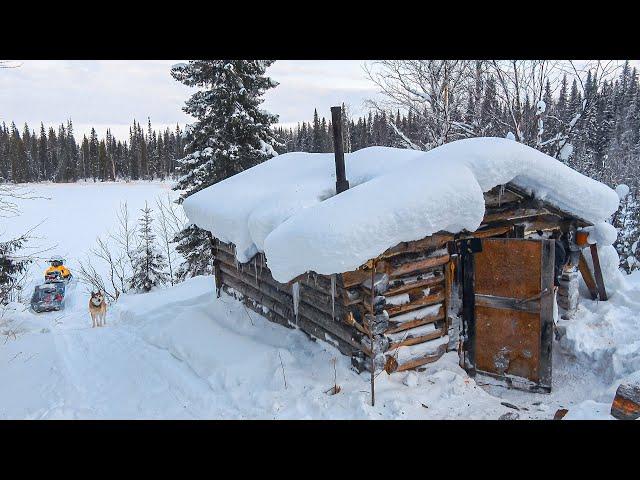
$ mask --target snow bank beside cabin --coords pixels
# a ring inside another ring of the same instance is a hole
[[[485,207],[483,193],[498,185],[511,182],[539,198],[592,223],[604,221],[618,208],[619,198],[614,190],[573,170],[555,159],[525,145],[503,138],[476,138],[457,141],[426,152],[385,147],[371,147],[345,155],[346,170],[351,189],[335,196],[335,167],[333,154],[290,153],[281,155],[193,195],[184,201],[184,207],[189,220],[222,240],[236,244],[238,261],[247,262],[256,252],[264,252],[275,280],[285,282],[307,271],[329,274],[352,270],[400,242],[416,240],[440,231],[456,232],[477,229],[482,221]]]

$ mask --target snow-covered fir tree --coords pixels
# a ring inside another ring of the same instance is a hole
[[[140,292],[148,292],[154,287],[168,282],[168,276],[165,270],[167,264],[166,259],[156,241],[156,238],[151,225],[153,221],[152,215],[152,209],[145,204],[145,208],[141,210],[142,214],[139,220],[139,244],[134,254],[132,265],[133,271],[129,286],[134,290]]]
[[[184,150],[189,153],[177,162],[178,180],[175,189],[183,192],[181,200],[198,191],[254,166],[276,155],[276,148],[281,146],[274,136],[270,126],[277,121],[277,116],[260,108],[263,94],[278,84],[265,75],[266,68],[274,62],[266,60],[198,60],[174,66],[170,74],[177,80],[199,90],[188,99],[183,110],[197,120],[188,128],[188,139]],[[185,255],[185,261],[179,270],[182,276],[209,273],[211,269],[211,253],[208,235],[196,226],[189,226],[177,236],[177,250]]]
[[[276,155],[274,147],[278,144],[269,127],[277,120],[277,116],[259,108],[263,100],[261,95],[278,84],[265,75],[265,69],[274,62],[263,60],[198,60],[174,66],[171,73],[175,79],[189,86],[200,88],[187,101],[183,110],[197,119],[190,127],[191,141],[185,146],[189,154],[178,161],[178,170],[181,175],[175,189],[184,191],[184,197],[258,164]]]
[[[18,238],[5,241],[0,241],[0,306],[8,302],[17,300],[17,297],[20,290],[20,280],[21,276],[26,270],[28,265],[32,260],[25,257],[16,257],[15,254],[23,247],[27,240],[26,235]]]

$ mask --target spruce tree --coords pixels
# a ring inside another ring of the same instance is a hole
[[[174,189],[182,191],[181,200],[198,191],[254,166],[276,155],[275,147],[278,143],[271,132],[270,125],[277,121],[277,116],[260,109],[263,94],[278,84],[265,75],[266,68],[274,61],[260,60],[198,60],[174,66],[171,73],[176,80],[199,90],[188,99],[183,110],[197,120],[190,126],[185,147],[188,154],[176,162],[179,178]],[[185,261],[180,270],[183,276],[211,272],[211,252],[208,235],[196,226],[191,226],[179,233],[176,238],[178,251],[184,255]]]
[[[173,77],[186,85],[200,89],[188,99],[183,110],[197,120],[190,126],[191,140],[187,146],[188,155],[178,161],[179,179],[175,189],[184,191],[183,198],[275,156],[274,146],[276,142],[270,130],[271,124],[277,121],[277,117],[259,108],[264,93],[278,84],[265,75],[265,69],[274,62],[263,60],[198,60],[175,66],[171,72]]]
[[[132,277],[130,280],[130,287],[134,290],[140,292],[149,292],[153,287],[165,284],[168,280],[168,275],[164,270],[166,266],[166,259],[161,250],[157,244],[155,235],[151,226],[153,221],[152,215],[152,210],[145,203],[145,208],[141,210],[142,214],[139,220],[138,233],[139,231],[139,244],[134,253],[132,265],[133,271]]]

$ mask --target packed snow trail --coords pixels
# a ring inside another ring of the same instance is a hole
[[[618,376],[603,377],[602,369],[611,363],[602,351],[611,356],[616,354],[607,347],[609,340],[598,335],[590,347],[591,361],[576,359],[562,352],[563,342],[554,342],[554,371],[552,395],[539,395],[486,385],[469,377],[458,365],[458,354],[452,351],[420,372],[405,372],[389,376],[382,372],[376,379],[376,407],[369,406],[368,373],[358,374],[351,370],[349,360],[324,342],[313,342],[300,330],[288,329],[270,322],[227,295],[215,298],[213,277],[197,277],[175,286],[140,295],[126,295],[109,308],[106,327],[91,328],[83,288],[75,289],[72,309],[38,315],[18,311],[14,337],[6,337],[0,348],[0,384],[7,387],[0,398],[0,418],[71,419],[403,419],[497,419],[509,412],[522,418],[551,419],[558,408],[569,408],[568,418],[610,418],[608,411]],[[633,315],[622,306],[629,301],[621,294],[608,304],[585,301],[581,311],[585,322],[568,325],[568,339],[577,337],[582,329],[597,331],[598,309],[608,309],[607,318]],[[336,383],[342,388],[336,396],[327,393],[334,384],[334,358]],[[621,353],[630,349],[620,343]],[[626,293],[638,296],[637,288]]]
[[[348,359],[323,342],[313,342],[300,331],[281,327],[244,308],[242,304],[227,296],[215,299],[212,277],[197,277],[177,286],[141,295],[128,295],[110,307],[105,328],[91,328],[82,288],[75,291],[74,307],[63,315],[20,313],[22,331],[0,346],[0,384],[9,386],[0,399],[0,418],[62,419],[181,419],[200,418],[251,419],[392,418],[497,418],[508,411],[499,401],[482,390],[458,367],[456,353],[448,355],[424,373],[389,377],[381,374],[376,383],[377,407],[369,406],[368,377],[350,370]],[[336,395],[326,393],[334,384],[334,358],[336,362],[336,381],[342,391]]]

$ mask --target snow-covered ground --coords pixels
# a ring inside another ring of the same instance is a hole
[[[457,353],[451,352],[421,372],[381,374],[376,379],[376,406],[370,407],[369,376],[351,371],[349,360],[324,342],[312,342],[304,333],[272,324],[227,295],[215,299],[213,277],[197,277],[179,285],[139,295],[126,295],[108,309],[107,327],[92,329],[86,307],[88,297],[82,284],[71,291],[65,311],[36,315],[17,305],[0,319],[0,418],[148,418],[407,419],[497,419],[508,412],[521,418],[550,419],[560,407],[570,410],[565,418],[609,418],[610,404],[618,384],[624,379],[640,379],[640,274],[635,274],[606,302],[593,302],[583,298],[575,320],[560,322],[561,339],[554,342],[553,393],[533,394],[478,383],[459,368]],[[40,245],[58,243],[70,266],[93,245],[96,236],[111,228],[119,201],[127,200],[132,211],[168,192],[168,184],[36,185],[36,193],[51,197],[52,201],[34,200],[21,204],[24,213],[14,225],[12,219],[3,230],[13,234],[48,217],[46,228],[40,228]],[[335,396],[328,393],[335,381],[341,388]],[[32,275],[42,275],[38,265]]]

